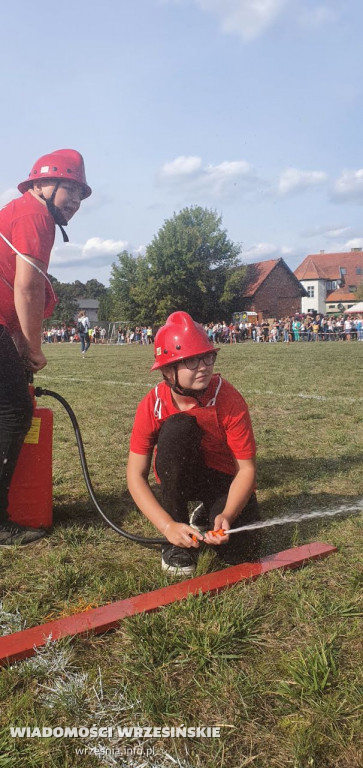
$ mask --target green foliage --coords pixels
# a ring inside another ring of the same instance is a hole
[[[98,316],[98,321],[110,322],[112,318],[112,298],[111,293],[109,289],[105,289],[104,293],[100,297],[99,301]]]
[[[132,296],[138,281],[138,266],[143,257],[134,258],[126,249],[118,255],[118,264],[114,263],[111,269],[110,287],[111,305],[111,320],[118,321],[138,321],[139,307],[138,303]]]
[[[223,319],[224,315],[231,313],[242,271],[235,272],[240,248],[228,239],[226,231],[222,227],[222,220],[215,211],[194,206],[184,209],[167,220],[147,248],[146,255],[135,258],[125,250],[118,256],[118,264],[113,264],[111,277],[112,313],[114,320],[123,318],[140,323],[162,323],[171,312],[180,309],[187,311],[197,320],[203,322],[215,319]]]
[[[55,278],[50,276],[51,281],[58,300],[58,302],[52,315],[45,323],[46,327],[64,324],[68,325],[74,322],[74,318],[79,309],[78,299],[85,298],[99,299],[104,298],[106,302],[107,290],[104,285],[95,279],[88,280],[85,284],[78,280],[71,283],[62,283]],[[99,319],[109,319],[103,317]]]
[[[184,209],[166,221],[147,249],[146,257],[150,265],[150,270],[153,280],[153,296],[154,316],[161,323],[171,311],[182,309],[187,310],[198,321],[211,320],[219,310],[220,302],[228,272],[236,263],[240,248],[228,240],[226,231],[221,228],[222,220],[215,211],[204,209],[198,206]]]
[[[241,286],[246,274],[246,266],[243,265],[238,267],[228,274],[224,285],[224,289],[221,298],[221,302],[224,307],[228,308],[230,314],[238,305],[238,298],[241,299]]]
[[[281,681],[278,687],[278,694],[284,698],[310,701],[310,700],[320,696],[331,687],[337,677],[338,670],[336,657],[337,653],[334,645],[335,637],[329,641],[321,641],[311,648],[298,651],[287,665],[288,677],[290,679]]]
[[[106,294],[107,290],[103,284],[96,279],[90,279],[85,283],[83,293],[79,297],[94,299],[100,299]]]
[[[79,308],[75,288],[75,284],[62,283],[52,277],[51,279],[55,293],[58,299],[58,303],[56,306],[52,316],[47,321],[45,326],[50,327],[53,325],[68,324],[72,323]]]

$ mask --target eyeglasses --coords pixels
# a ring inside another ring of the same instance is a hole
[[[206,366],[212,366],[215,362],[217,356],[216,352],[209,352],[203,355],[190,357],[182,360],[180,364],[184,365],[187,369],[192,370],[196,370],[202,360]]]

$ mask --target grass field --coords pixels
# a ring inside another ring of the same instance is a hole
[[[338,546],[338,553],[298,571],[268,574],[255,582],[236,586],[215,597],[202,596],[169,606],[157,613],[126,619],[115,633],[52,644],[33,659],[0,672],[0,766],[19,768],[77,768],[88,766],[149,766],[153,768],[244,768],[357,768],[362,765],[361,719],[362,694],[361,515],[342,516],[264,530],[264,554],[317,539]],[[363,503],[363,402],[362,379],[363,344],[353,343],[244,344],[221,348],[216,368],[244,394],[251,412],[258,448],[258,497],[264,518]],[[103,524],[94,511],[82,479],[74,436],[67,414],[56,401],[43,397],[38,404],[54,409],[54,526],[49,536],[31,548],[11,548],[0,551],[1,600],[0,627],[5,633],[163,586],[170,582],[160,569],[160,554],[124,540]],[[90,472],[100,504],[118,524],[136,533],[158,535],[136,510],[126,490],[125,473],[129,436],[137,403],[158,378],[149,372],[153,354],[149,347],[93,346],[83,361],[78,346],[58,344],[44,348],[50,363],[34,383],[59,392],[74,408],[81,428]],[[146,739],[143,755],[137,753],[137,742],[108,736],[97,740],[62,738],[11,738],[9,725],[39,727],[90,726],[221,726],[221,738]],[[207,551],[200,559],[197,574],[221,567]],[[75,753],[78,748],[101,745],[109,750],[103,757]],[[123,754],[126,745],[136,753]],[[146,756],[146,748],[154,749],[154,755]]]

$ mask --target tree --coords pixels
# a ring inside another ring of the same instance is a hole
[[[221,296],[221,305],[227,315],[231,315],[233,311],[238,310],[238,306],[241,302],[242,294],[241,288],[243,284],[243,281],[246,275],[247,268],[245,265],[241,265],[229,271],[225,281],[223,292]]]
[[[63,283],[51,276],[49,276],[58,299],[58,303],[55,308],[52,317],[47,320],[47,327],[53,324],[58,325],[63,323],[68,324],[72,324],[79,309],[79,299],[85,298],[100,299],[107,296],[107,290],[105,286],[95,279],[90,279],[85,284],[78,280],[71,283]],[[104,314],[106,311],[107,302],[105,298]],[[100,315],[100,319],[109,319]]]
[[[101,299],[102,295],[103,297],[107,291],[106,287],[96,279],[90,279],[85,283],[83,293],[79,297],[94,299]]]
[[[109,322],[112,320],[112,298],[110,289],[105,289],[105,292],[101,296],[99,300],[98,317],[98,321]]]
[[[133,322],[137,322],[139,306],[132,296],[133,291],[137,283],[138,258],[142,259],[143,257],[134,258],[126,249],[118,255],[118,264],[113,262],[111,270],[110,287],[111,303],[111,319],[115,321],[121,320]]]
[[[220,303],[224,292],[226,281],[232,269],[236,266],[240,248],[229,240],[226,232],[222,227],[222,219],[215,211],[196,206],[184,209],[165,222],[147,249],[146,257],[149,267],[149,285],[151,292],[148,297],[150,310],[156,322],[163,322],[170,312],[180,309],[188,311],[196,320],[204,322],[213,319],[220,314]]]
[[[61,285],[66,285],[69,292],[72,296],[76,299],[82,298],[84,296],[85,288],[85,284],[78,280],[77,280],[72,283],[61,283]]]
[[[118,255],[118,264],[112,264],[112,276],[110,281],[112,300],[112,315],[114,320],[124,319],[136,324],[162,323],[170,313],[178,309],[188,311],[196,320],[204,322],[216,319],[223,319],[221,315],[230,314],[237,291],[238,281],[236,271],[240,247],[231,242],[222,226],[222,219],[215,211],[195,206],[184,209],[165,222],[146,250],[146,256],[134,257],[126,251]],[[241,270],[238,277],[241,281]]]
[[[46,322],[47,327],[50,327],[51,325],[70,324],[74,322],[74,317],[78,310],[78,302],[74,295],[73,287],[69,284],[59,282],[56,278],[50,276],[53,288],[58,299],[58,302],[52,315]]]

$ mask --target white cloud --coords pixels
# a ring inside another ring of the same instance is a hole
[[[344,246],[344,250],[348,251],[352,249],[353,248],[363,248],[363,237],[357,237],[347,241]]]
[[[220,179],[241,176],[246,176],[251,174],[251,166],[245,161],[225,161],[215,166],[211,164],[205,167],[205,172],[211,177]]]
[[[337,239],[345,235],[347,236],[351,231],[353,229],[349,226],[345,226],[341,224],[332,224],[328,225],[327,224],[323,225],[319,225],[307,229],[302,232],[300,236],[307,238],[321,236],[331,239]]]
[[[274,22],[281,13],[290,0],[196,0],[198,6],[203,10],[212,13],[218,17],[221,22],[222,30],[227,33],[235,34],[241,37],[243,41],[248,41],[257,37]]]
[[[337,239],[343,237],[341,236],[347,235],[351,231],[351,227],[338,227],[338,228],[327,230],[325,233],[325,237],[326,237],[330,239]]]
[[[163,165],[160,172],[160,176],[165,179],[178,180],[180,176],[189,176],[195,173],[200,169],[202,162],[200,157],[190,156],[182,156],[177,157],[172,161]]]
[[[209,197],[221,197],[240,191],[241,187],[245,191],[255,185],[257,180],[254,170],[250,164],[244,160],[224,161],[217,165],[209,164],[203,166],[201,158],[193,156],[179,156],[174,160],[163,165],[159,173],[159,179],[162,184],[177,184],[178,192],[182,188],[190,193],[199,194]]]
[[[192,0],[200,9],[215,16],[219,19],[222,31],[228,34],[233,34],[238,36],[245,42],[255,39],[261,35],[291,8],[290,19],[308,31],[318,30],[334,22],[339,18],[340,8],[336,6],[332,7],[333,0],[328,0],[314,4],[315,0],[311,0],[308,6],[306,0]],[[173,5],[178,6],[186,4],[188,0],[158,0],[160,5]]]
[[[199,180],[200,186],[214,196],[219,197],[232,191],[232,187],[237,188],[240,184],[247,185],[255,179],[252,167],[245,161],[225,161],[217,165],[207,165],[204,169],[204,171]]]
[[[273,260],[283,258],[287,261],[296,253],[292,248],[282,245],[282,246],[267,242],[261,242],[251,246],[248,248],[243,248],[241,256],[242,263],[248,262],[253,263],[268,260]]]
[[[19,197],[19,191],[15,188],[9,188],[0,194],[0,209],[3,207],[13,199]]]
[[[333,188],[332,197],[335,202],[348,202],[363,203],[363,169],[359,169],[355,171],[344,170],[341,175],[336,181]]]
[[[101,255],[115,255],[128,246],[128,242],[123,240],[115,241],[110,239],[104,240],[98,237],[94,237],[87,240],[83,248],[86,257],[95,258]]]
[[[50,265],[50,273],[53,267],[69,268],[82,265],[86,265],[98,266],[111,264],[118,253],[125,249],[132,250],[129,242],[125,240],[114,241],[110,239],[104,240],[98,237],[89,238],[84,244],[64,244],[53,248]]]
[[[298,169],[290,167],[281,173],[278,188],[279,194],[284,196],[298,193],[312,186],[318,185],[326,181],[327,177],[327,173],[320,171],[302,171]]]
[[[256,262],[269,259],[278,258],[279,256],[279,249],[276,245],[266,242],[261,242],[250,247],[242,250],[242,262],[248,261],[249,262]]]
[[[137,248],[133,249],[133,253],[137,256],[144,256],[146,252],[146,246],[144,245],[139,245]]]
[[[336,10],[326,5],[317,5],[314,7],[306,7],[301,10],[299,18],[301,25],[309,29],[317,29],[337,20],[338,15]]]

